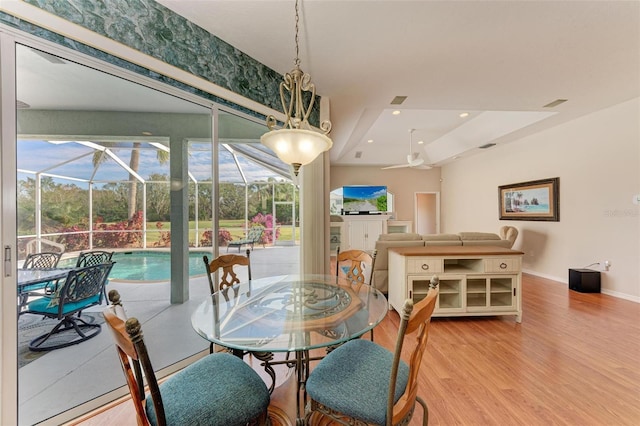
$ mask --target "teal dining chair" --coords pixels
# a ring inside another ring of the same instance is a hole
[[[438,293],[438,279],[434,276],[431,281],[431,287],[425,298],[414,305],[411,299],[406,300],[403,307],[394,353],[369,340],[359,339],[349,341],[328,354],[311,372],[306,383],[306,390],[309,397],[308,410],[305,417],[307,424],[327,424],[327,418],[343,424],[364,424],[393,425],[408,424],[413,414],[417,402],[424,408],[423,425],[428,424],[428,407],[418,394],[418,373],[427,342],[432,314],[434,310]],[[403,345],[410,335],[414,343],[407,363],[401,359]]]
[[[106,323],[113,335],[118,355],[136,411],[138,425],[222,425],[226,426],[269,425],[268,407],[270,402],[270,394],[262,378],[247,364],[241,359],[228,353],[218,353],[210,354],[198,360],[159,383],[152,366],[139,321],[134,317],[127,318],[117,290],[110,290],[109,297],[111,304],[103,312]],[[144,377],[150,393],[145,395]]]
[[[44,351],[56,349],[80,343],[96,336],[101,330],[101,325],[89,322],[82,318],[82,311],[90,307],[101,304],[105,283],[113,265],[108,263],[70,270],[63,282],[59,284],[54,292],[28,303],[26,313],[40,315],[59,321],[52,330],[37,337],[30,342],[29,349],[33,351]]]

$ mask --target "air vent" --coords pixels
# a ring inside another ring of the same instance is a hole
[[[358,159],[362,157],[362,151],[357,151],[355,154],[355,158],[359,158]]]
[[[391,105],[400,105],[406,100],[407,96],[395,96],[391,102]]]
[[[553,108],[565,102],[567,102],[567,99],[556,99],[556,100],[546,105],[544,105],[544,108]]]
[[[487,149],[496,145],[495,143],[489,143],[479,146],[480,149]]]

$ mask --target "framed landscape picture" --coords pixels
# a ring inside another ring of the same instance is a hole
[[[499,220],[505,220],[553,221],[559,221],[559,178],[555,178],[545,179],[499,186]]]

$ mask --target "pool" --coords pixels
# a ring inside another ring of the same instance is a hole
[[[127,251],[125,252],[115,252],[112,258],[115,264],[109,276],[109,280],[136,281],[170,281],[170,252],[166,251]],[[205,271],[202,256],[207,255],[212,258],[211,252],[203,251],[194,251],[189,253],[189,276],[204,275]],[[59,266],[74,266],[77,258],[70,258],[59,261]]]

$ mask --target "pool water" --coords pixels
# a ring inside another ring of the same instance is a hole
[[[113,280],[138,281],[170,281],[170,252],[142,251],[132,251],[130,252],[116,252],[111,259],[116,262],[110,273],[109,278]],[[204,262],[202,258],[205,254],[212,258],[211,252],[202,251],[190,252],[189,259],[189,276],[201,275],[205,274]],[[59,266],[74,266],[77,258],[64,259],[60,261]]]

